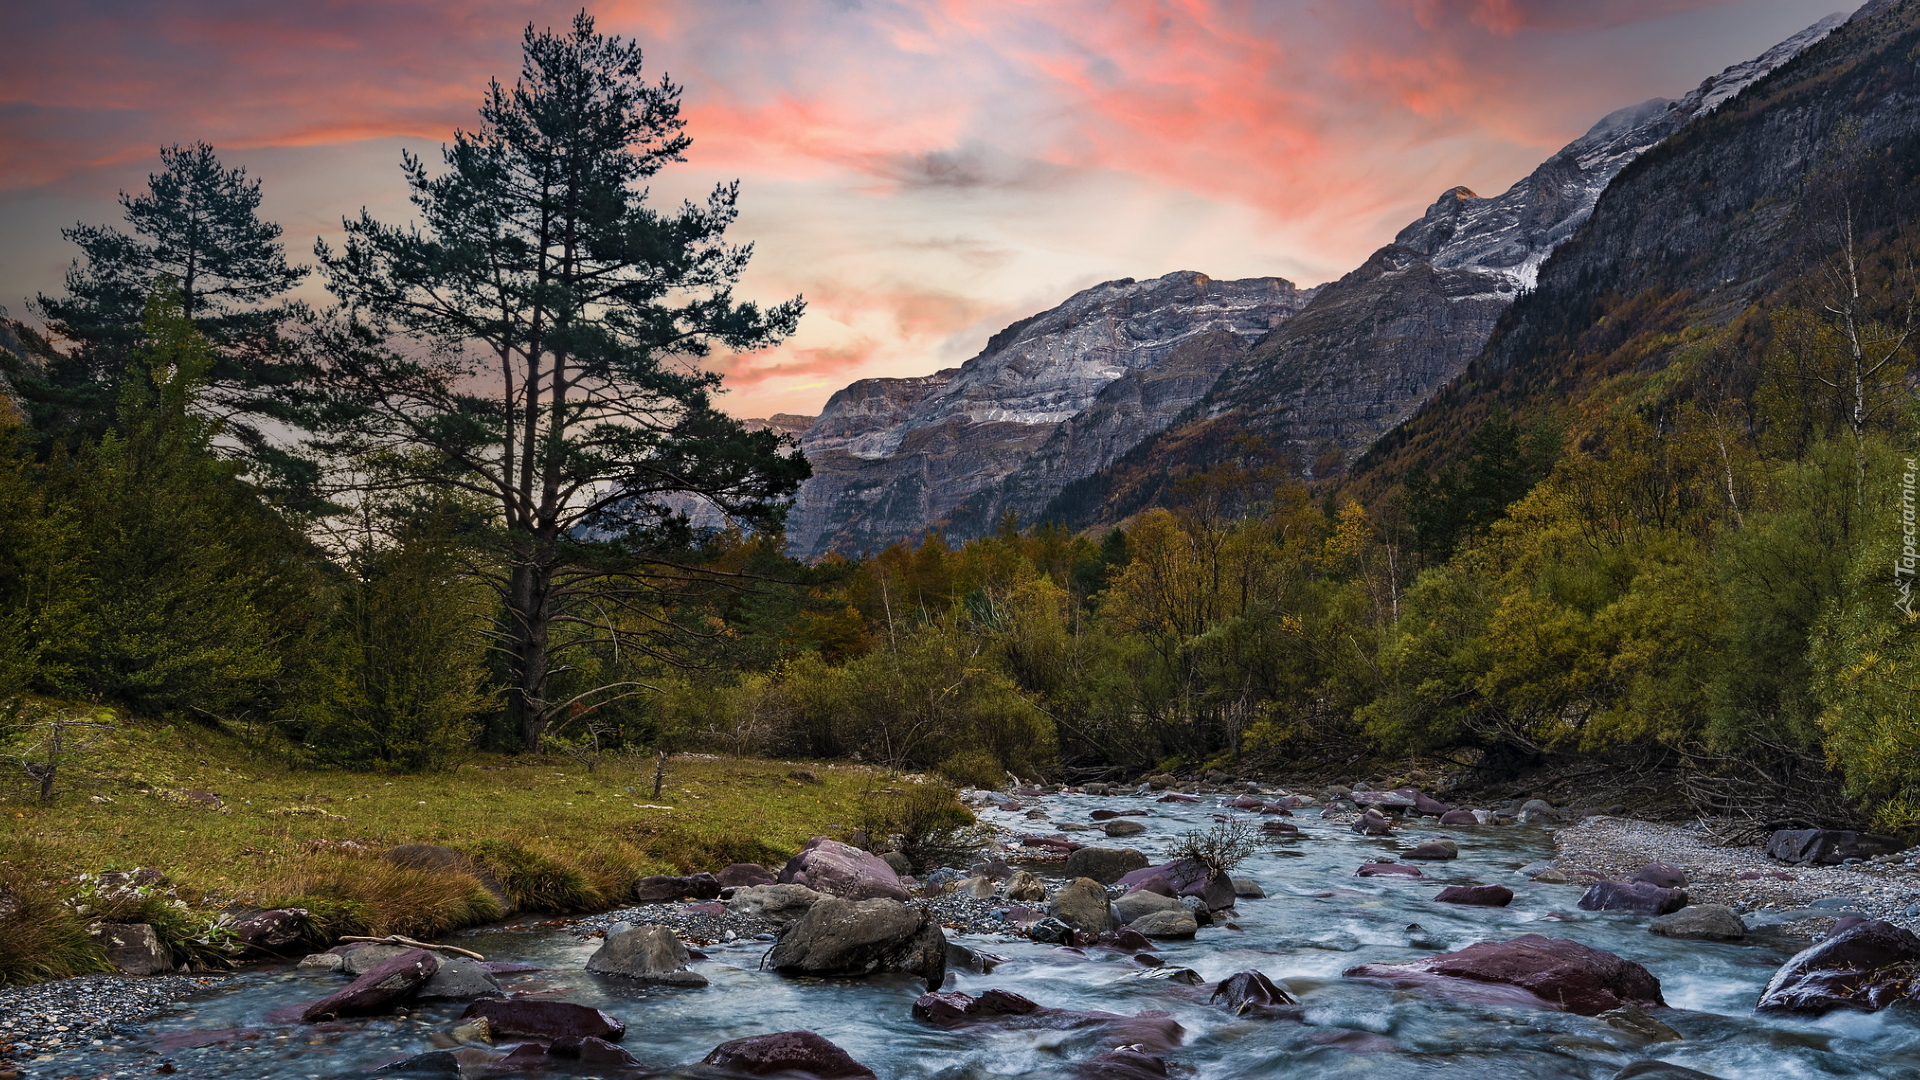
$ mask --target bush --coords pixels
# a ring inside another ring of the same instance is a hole
[[[0,867],[0,986],[23,985],[82,974],[111,970],[102,948],[87,934],[86,921],[67,906],[59,891],[22,870]]]
[[[1175,860],[1189,860],[1207,866],[1212,876],[1224,876],[1258,850],[1261,838],[1259,829],[1246,820],[1232,819],[1205,830],[1193,830],[1183,834],[1171,851]]]
[[[857,824],[877,843],[884,840],[909,861],[913,870],[919,874],[940,866],[968,864],[984,842],[972,813],[959,802],[954,788],[936,782],[870,790],[862,799]]]

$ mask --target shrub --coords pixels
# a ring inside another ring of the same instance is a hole
[[[1257,851],[1261,837],[1258,828],[1245,820],[1231,819],[1204,830],[1193,830],[1183,834],[1170,853],[1178,860],[1190,860],[1207,866],[1213,876],[1224,876]]]
[[[868,792],[862,799],[857,825],[876,841],[884,838],[920,873],[944,865],[966,864],[984,843],[971,812],[958,801],[955,789],[941,783],[917,783],[903,788],[891,787]]]
[[[111,969],[101,948],[88,934],[85,920],[65,904],[59,891],[20,870],[0,867],[0,986],[21,985]]]

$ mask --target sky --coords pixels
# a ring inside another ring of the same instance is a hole
[[[737,295],[768,302],[804,295],[809,309],[796,336],[770,350],[713,358],[729,389],[719,404],[738,416],[817,412],[831,393],[859,377],[921,375],[972,357],[994,331],[1101,281],[1190,270],[1221,278],[1279,275],[1304,286],[1339,278],[1455,184],[1496,195],[1610,111],[1654,97],[1674,97],[1846,5],[1825,0],[615,0],[588,5],[601,30],[639,40],[650,72],[682,84],[691,151],[652,183],[653,198],[675,202],[738,178],[742,212],[731,238],[756,245]],[[143,190],[161,145],[204,141],[263,181],[263,213],[284,226],[290,254],[308,263],[315,238],[337,241],[345,214],[406,221],[402,150],[436,156],[455,127],[472,128],[487,79],[513,80],[525,25],[566,27],[580,4],[380,0],[0,0],[0,304],[31,320],[29,297],[56,292],[74,251],[58,235],[63,225],[118,222],[117,192]]]

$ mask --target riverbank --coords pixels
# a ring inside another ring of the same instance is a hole
[[[1687,892],[1691,903],[1724,904],[1742,913],[1764,913],[1771,919],[1803,913],[1809,934],[1821,933],[1841,914],[1857,914],[1886,920],[1920,933],[1920,849],[1882,856],[1850,866],[1792,866],[1769,859],[1757,847],[1717,846],[1700,826],[1666,824],[1597,815],[1555,831],[1556,865],[1563,871],[1590,871],[1610,877],[1625,877],[1651,861],[1679,866],[1688,876]]]

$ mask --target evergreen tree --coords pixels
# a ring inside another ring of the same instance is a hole
[[[568,33],[525,31],[522,75],[511,89],[493,82],[484,98],[479,131],[457,133],[437,177],[412,155],[403,162],[420,226],[391,226],[363,214],[348,223],[345,249],[316,249],[345,312],[316,375],[323,450],[383,465],[392,484],[467,493],[490,503],[502,532],[499,645],[506,659],[509,715],[524,745],[537,748],[550,722],[575,706],[597,706],[640,688],[630,677],[583,686],[555,683],[580,654],[618,641],[629,651],[667,655],[660,601],[662,562],[677,556],[687,536],[686,501],[702,499],[749,529],[772,528],[809,467],[771,432],[750,432],[709,404],[719,379],[692,363],[716,345],[744,351],[776,342],[794,329],[803,306],[797,299],[765,310],[731,296],[751,250],[723,242],[736,213],[737,184],[718,186],[703,204],[656,211],[641,185],[688,147],[675,84],[643,82],[638,45],[598,34],[584,12]]]
[[[18,381],[39,429],[51,435],[99,436],[111,424],[123,374],[139,348],[148,296],[161,276],[171,278],[183,319],[211,344],[201,407],[230,415],[272,409],[262,390],[287,378],[292,362],[276,332],[288,311],[270,303],[293,287],[308,271],[287,263],[277,224],[260,219],[261,184],[242,168],[224,168],[210,145],[162,147],[162,171],[150,175],[147,193],[119,195],[131,235],[110,226],[79,224],[61,231],[82,253],[67,272],[65,297],[38,296],[35,307],[67,348],[39,371],[23,371]],[[262,446],[253,427],[229,424],[229,433]]]

